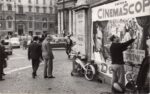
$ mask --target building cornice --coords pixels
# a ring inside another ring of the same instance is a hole
[[[92,4],[90,4],[91,9],[93,7],[94,7],[102,5],[116,1],[119,1],[117,0],[101,0]]]
[[[74,7],[75,12],[76,11],[84,9],[88,9],[89,7],[89,5],[87,4],[83,4],[85,5],[82,5]]]

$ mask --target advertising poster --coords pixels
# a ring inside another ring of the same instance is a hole
[[[76,35],[77,41],[76,39],[77,47],[77,52],[80,52],[82,54],[80,55],[85,55],[85,10],[81,10],[77,12],[76,15]]]
[[[111,35],[115,35],[119,37],[121,42],[125,42],[129,40],[134,36],[137,36],[137,38],[131,46],[130,45],[126,51],[124,51],[124,61],[127,62],[131,62],[135,64],[141,64],[143,59],[144,59],[146,53],[145,48],[146,50],[146,41],[149,37],[150,39],[150,0],[120,0],[122,1],[118,1],[108,4],[92,8],[92,24],[93,30],[92,28],[92,33],[93,39],[92,37],[93,45],[92,44],[93,51],[93,55],[95,60],[99,67],[99,72],[106,74],[108,76],[112,77],[111,73],[111,62],[110,51],[109,51],[111,43],[109,39]]]

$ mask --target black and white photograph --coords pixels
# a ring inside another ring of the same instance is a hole
[[[150,94],[150,0],[0,0],[0,94]]]

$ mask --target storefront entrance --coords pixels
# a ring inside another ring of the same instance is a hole
[[[19,24],[18,27],[18,35],[23,35],[24,33],[24,27],[23,29],[24,25],[23,24]]]

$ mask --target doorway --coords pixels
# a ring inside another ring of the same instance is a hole
[[[23,24],[19,24],[18,27],[18,35],[24,35],[24,29],[23,26],[24,28]]]

